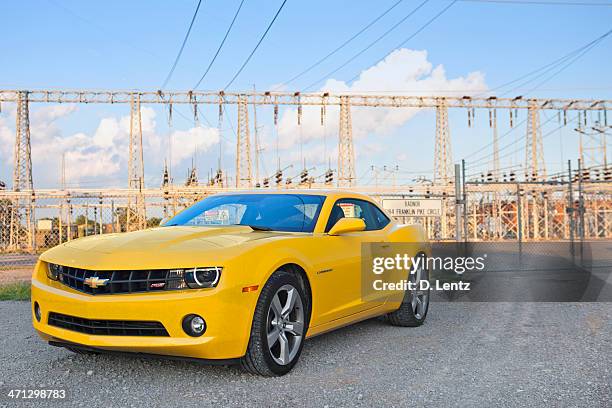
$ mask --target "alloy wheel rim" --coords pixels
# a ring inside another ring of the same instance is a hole
[[[429,277],[428,275],[428,271],[422,267],[419,267],[415,272],[411,274],[411,280],[415,285],[415,287],[411,294],[411,306],[414,314],[417,319],[421,320],[427,311],[429,300],[429,289],[420,289],[421,281],[427,281]]]
[[[302,299],[297,289],[291,285],[287,284],[277,290],[269,307],[267,319],[267,338],[268,348],[271,356],[276,363],[280,365],[286,365],[293,361],[299,350],[304,334],[304,312]]]

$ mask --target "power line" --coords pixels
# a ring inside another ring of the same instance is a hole
[[[239,14],[245,0],[241,0],[238,8],[234,15],[234,16],[216,52],[205,71],[197,83],[192,89],[197,89],[208,73],[214,63],[222,48]]]
[[[445,7],[424,24],[417,29],[416,31],[403,41],[400,43],[401,44],[393,49],[401,48],[407,42],[416,36],[448,10],[452,6],[459,0],[453,0],[450,4]],[[365,52],[371,46],[369,46],[363,50],[348,61],[339,68],[326,76],[331,75]],[[361,75],[359,73],[348,81],[346,82],[351,82],[357,79]],[[417,10],[425,4],[427,0],[415,8],[411,14]],[[324,77],[316,82],[310,85],[307,89],[315,85],[325,79]],[[377,63],[381,60],[379,59]]]
[[[278,88],[284,85],[288,85],[312,70],[330,57],[335,54],[372,26],[392,10],[404,0],[398,0],[377,17],[339,46],[301,72],[290,79],[284,82],[277,86]]]
[[[305,91],[311,88],[324,80],[328,78],[360,56],[384,38],[415,13],[427,3],[429,2],[429,0],[425,0],[413,9],[405,16],[399,21],[368,45],[350,58],[338,67],[332,71],[323,76],[303,89]]]
[[[403,47],[406,43],[412,39],[426,28],[441,16],[459,0],[454,0],[435,15],[423,25],[407,38],[394,48],[394,50]],[[359,73],[352,78],[347,82],[352,82],[357,79],[358,79],[361,73]],[[381,61],[383,59],[378,59],[377,63]]]
[[[284,0],[271,21],[263,34],[254,48],[249,55],[240,68],[233,77],[223,89],[227,89],[235,80],[243,70],[246,66],[258,48],[265,38],[287,1],[288,0]]]
[[[514,80],[505,83],[492,89],[491,91],[499,90],[500,89],[529,77],[534,74],[539,73],[532,78],[525,81],[511,89],[503,93],[502,96],[511,93],[520,88],[536,80],[569,60],[571,61],[561,71],[566,68],[602,41],[612,33],[612,29],[597,38],[582,46],[549,63]],[[556,75],[556,73],[544,82],[542,82],[535,88],[530,89],[528,92],[532,91]]]
[[[202,0],[198,0],[198,3],[192,18],[190,24],[178,53],[172,67],[169,72],[161,88],[164,89],[170,80],[177,65],[181,56],[185,46],[188,39],[198,13]]]
[[[532,88],[525,93],[528,94],[532,92],[540,87],[562,72],[583,56],[596,46],[606,37],[611,34],[612,34],[612,30],[610,30],[596,42],[591,45],[579,54],[572,59],[566,64],[558,70]]]
[[[522,126],[527,120],[527,117],[520,122],[518,123],[498,138],[498,142],[500,140]],[[486,149],[494,144],[494,142],[490,142],[490,143],[467,155],[463,157],[464,160],[475,155],[476,154]]]
[[[472,169],[476,167],[479,167],[484,159],[490,158],[490,156],[484,156],[481,158],[476,160],[466,167],[468,169]],[[562,128],[566,126],[565,122],[554,129],[548,132],[542,136],[542,140]],[[521,147],[510,152],[507,152],[503,155],[498,158],[503,159],[524,149],[524,147]],[[516,144],[525,139],[517,139],[511,143],[498,150],[500,151],[504,150]],[[538,130],[542,131],[542,127],[551,121],[554,117],[554,115],[538,127]],[[578,119],[578,115],[573,119],[569,119],[567,123],[572,123]]]

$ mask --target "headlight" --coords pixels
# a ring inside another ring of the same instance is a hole
[[[184,269],[184,278],[185,282],[189,288],[210,288],[214,287],[218,284],[220,277],[222,267],[198,267],[191,269]]]
[[[58,280],[59,276],[63,271],[63,267],[60,265],[49,263],[47,265],[47,275],[49,279],[54,280]]]

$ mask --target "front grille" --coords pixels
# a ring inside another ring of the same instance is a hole
[[[63,328],[69,330],[88,334],[99,335],[122,336],[153,336],[168,337],[169,335],[162,323],[155,321],[141,321],[107,320],[93,320],[61,314],[50,311],[48,318],[48,325]]]
[[[106,271],[96,271],[63,266],[59,267],[58,280],[68,286],[79,291],[94,295],[101,294],[115,294],[141,292],[151,292],[183,289],[187,288],[183,276],[183,270],[128,270]]]

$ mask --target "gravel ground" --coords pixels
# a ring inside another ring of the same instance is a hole
[[[434,303],[424,326],[412,329],[392,327],[379,320],[366,321],[307,341],[300,362],[290,374],[281,378],[262,378],[249,375],[236,368],[207,366],[193,363],[112,356],[80,356],[45,344],[35,334],[29,323],[29,302],[0,302],[0,365],[2,374],[0,387],[4,394],[9,387],[66,388],[68,401],[54,403],[50,406],[84,406],[89,407],[130,406],[164,407],[171,406],[330,406],[458,406],[462,407],[527,406],[612,407],[612,303]],[[30,402],[10,402],[3,396],[0,405],[27,406]]]

